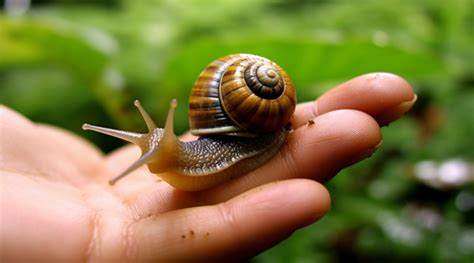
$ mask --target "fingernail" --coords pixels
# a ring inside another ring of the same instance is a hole
[[[408,112],[411,107],[413,106],[417,99],[417,95],[415,93],[414,96],[412,100],[402,102],[393,108],[390,109],[377,116],[377,120],[379,124],[379,125],[384,126],[388,125],[391,122],[399,118],[407,112]]]
[[[365,149],[354,155],[346,162],[346,167],[352,165],[365,159],[370,157],[382,144],[382,139],[379,143],[372,147]]]

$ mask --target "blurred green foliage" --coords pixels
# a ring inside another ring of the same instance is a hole
[[[133,99],[139,98],[158,123],[163,123],[170,99],[177,98],[180,103],[176,118],[176,129],[182,132],[187,129],[187,98],[191,87],[200,71],[212,60],[231,53],[253,53],[268,57],[286,69],[295,82],[299,101],[313,100],[336,84],[361,74],[374,71],[387,71],[401,75],[410,81],[419,97],[412,113],[384,130],[384,145],[369,159],[344,171],[327,185],[333,196],[332,212],[319,222],[299,231],[283,243],[253,259],[257,262],[402,262],[471,262],[474,257],[474,187],[468,181],[447,183],[442,178],[450,171],[467,167],[468,175],[472,177],[474,150],[474,3],[468,0],[430,1],[365,0],[361,1],[340,0],[300,1],[295,0],[185,1],[158,0],[122,1],[110,0],[94,1],[42,0],[22,7],[22,1],[6,1],[0,19],[0,102],[24,114],[33,120],[61,126],[90,139],[107,152],[120,145],[117,140],[79,130],[83,122],[131,130],[144,130],[144,125],[132,104]],[[426,167],[434,169],[438,177],[427,178]]]

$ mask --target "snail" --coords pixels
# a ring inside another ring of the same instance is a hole
[[[149,131],[144,134],[101,127],[88,124],[83,125],[83,130],[90,130],[123,139],[139,146],[142,151],[141,157],[119,175],[109,182],[113,184],[145,163],[151,172],[156,174],[175,188],[188,191],[197,191],[209,188],[230,179],[249,172],[257,168],[273,157],[284,143],[291,129],[290,119],[295,109],[296,97],[293,85],[286,72],[274,62],[259,56],[247,54],[227,55],[212,62],[199,76],[192,89],[189,107],[189,121],[191,134],[199,136],[196,141],[184,142],[179,140],[173,130],[174,112],[178,102],[174,98],[171,102],[164,128],[158,128],[138,101],[134,103],[141,114]]]

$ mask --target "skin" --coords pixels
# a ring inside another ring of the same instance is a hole
[[[208,190],[200,192],[187,192],[176,190],[142,167],[113,186],[108,185],[107,181],[124,169],[141,155],[138,147],[126,146],[108,155],[103,155],[97,148],[77,136],[55,127],[33,123],[5,106],[0,106],[0,174],[1,178],[0,257],[1,261],[21,261],[35,259],[50,261],[195,261],[237,260],[253,256],[285,239],[296,230],[316,221],[330,210],[330,194],[322,184],[332,178],[343,168],[360,161],[371,155],[381,143],[381,127],[397,119],[410,109],[416,98],[409,84],[398,76],[385,73],[372,73],[355,78],[334,88],[316,100],[298,105],[292,123],[295,130],[275,158],[255,171]],[[183,135],[184,139],[192,139],[192,135]]]

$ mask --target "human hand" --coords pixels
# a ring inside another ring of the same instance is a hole
[[[342,169],[371,155],[381,143],[380,126],[392,122],[409,110],[417,98],[407,82],[392,74],[376,73],[361,76],[334,88],[313,102],[299,103],[292,121],[294,131],[277,156],[257,170],[208,190],[199,192],[186,192],[174,189],[143,167],[113,186],[107,184],[108,180],[121,172],[140,155],[138,147],[126,146],[106,156],[86,141],[59,128],[33,123],[6,107],[0,106],[0,136],[1,216],[0,220],[1,246],[1,260],[18,260],[41,259],[48,261],[73,260],[90,261],[138,261],[143,260],[166,261],[211,261],[220,259],[235,260],[252,256],[287,238],[292,232],[319,219],[330,209],[330,196],[322,184],[334,176]],[[314,124],[307,124],[310,119]]]

